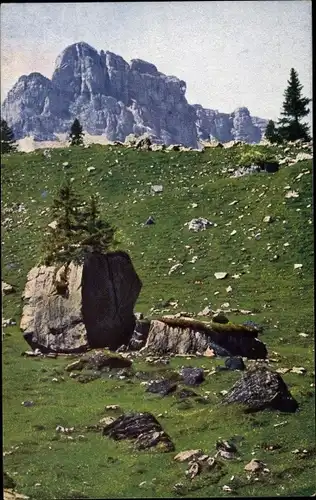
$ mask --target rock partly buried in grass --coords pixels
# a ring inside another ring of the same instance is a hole
[[[161,426],[154,416],[148,412],[143,413],[128,413],[119,417],[112,423],[104,427],[102,432],[103,436],[107,436],[117,440],[127,439],[130,440],[135,440],[134,445],[136,449],[145,449],[154,448],[158,451],[166,452],[174,450],[174,446],[170,438],[163,430]]]
[[[183,380],[184,384],[192,386],[201,384],[204,380],[204,371],[202,368],[198,368],[186,367],[181,369],[180,374]]]
[[[161,396],[165,396],[176,391],[177,387],[177,385],[166,378],[165,380],[156,380],[150,381],[146,389],[146,392],[148,392],[161,395]]]
[[[129,368],[132,364],[131,360],[122,357],[107,350],[100,351],[96,351],[86,354],[79,359],[66,366],[65,370],[69,372],[75,371],[79,371],[83,369],[90,370],[94,370],[101,371],[109,369],[118,368]]]
[[[257,329],[247,326],[230,323],[223,324],[214,322],[207,323],[190,318],[182,317],[178,318],[163,317],[158,320],[151,320],[145,348],[147,352],[160,355],[169,353],[180,354],[192,354],[198,352],[204,353],[208,347],[213,350],[215,355],[220,356],[239,356],[246,357],[250,359],[265,359],[267,356],[267,351],[265,345],[257,338],[259,333]]]
[[[223,399],[223,404],[236,403],[240,403],[245,405],[248,411],[255,411],[262,410],[267,408],[277,410],[284,412],[295,412],[298,408],[298,404],[289,391],[286,384],[278,373],[271,371],[268,367],[262,366],[254,366],[242,375],[241,379],[237,382]]]
[[[240,357],[231,357],[225,360],[225,367],[229,370],[241,370],[241,371],[245,370],[245,365],[242,358]]]
[[[77,265],[72,262],[60,268],[56,266],[42,266],[33,268],[28,274],[27,281],[23,295],[24,305],[20,327],[26,339],[34,351],[37,347],[43,352],[58,352],[65,353],[86,351],[88,347],[96,348],[107,347],[114,350],[123,344],[128,344],[134,330],[135,320],[133,309],[141,288],[141,283],[135,271],[128,255],[124,252],[112,252],[105,255],[96,253],[87,255],[83,265]]]
[[[4,296],[15,292],[15,290],[13,286],[3,281],[2,282],[2,296]]]

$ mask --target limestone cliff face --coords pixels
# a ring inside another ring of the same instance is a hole
[[[155,65],[139,59],[133,59],[129,64],[120,56],[108,51],[99,53],[83,41],[67,47],[57,58],[51,80],[38,73],[22,76],[9,92],[2,106],[2,116],[13,129],[16,139],[31,135],[36,140],[54,140],[56,133],[64,133],[69,131],[74,118],[78,118],[84,130],[93,135],[105,135],[110,140],[124,141],[127,135],[147,133],[159,141],[168,145],[177,143],[196,148],[198,138],[209,138],[210,134],[222,141],[227,141],[241,137],[248,142],[259,142],[261,135],[259,129],[254,125],[247,109],[242,107],[231,115],[227,115],[188,104],[185,96],[186,83],[174,76],[167,76],[159,72]]]
[[[196,122],[198,138],[202,140],[215,139],[221,142],[228,142],[232,140],[240,140],[249,143],[259,143],[265,131],[268,120],[257,118],[259,117],[251,117],[248,109],[245,107],[237,108],[232,114],[222,113],[209,109],[204,108],[199,105],[194,105],[196,112],[197,118]]]

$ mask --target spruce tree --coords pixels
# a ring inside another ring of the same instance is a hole
[[[73,261],[80,265],[84,260],[86,254],[90,252],[96,252],[105,253],[118,242],[115,241],[115,229],[107,222],[100,219],[100,213],[98,200],[95,195],[91,196],[87,205],[82,201],[75,191],[68,178],[61,186],[54,200],[51,209],[51,214],[56,222],[56,228],[49,228],[48,234],[43,245],[43,257],[42,261],[45,265],[60,264],[67,264]]]
[[[276,128],[275,124],[273,120],[269,120],[265,132],[265,138],[271,143],[278,143],[282,140]]]
[[[5,120],[1,120],[0,135],[1,133],[1,153],[7,153],[16,151],[16,144],[13,131],[12,128],[10,128]]]
[[[43,261],[46,266],[55,263],[59,263],[63,264],[71,261],[79,259],[79,253],[81,229],[80,210],[81,200],[75,192],[68,178],[68,176],[59,189],[57,195],[53,200],[53,204],[51,208],[51,214],[56,222],[56,228],[49,228],[47,237],[44,242],[43,247],[44,254]]]
[[[70,136],[70,144],[71,146],[78,145],[83,145],[83,135],[82,127],[78,119],[76,118],[73,123],[71,127]]]
[[[290,78],[288,81],[288,86],[284,93],[283,111],[281,113],[282,118],[278,121],[278,132],[282,138],[288,141],[293,141],[298,139],[309,140],[309,129],[308,125],[300,122],[301,119],[308,115],[310,111],[307,107],[311,100],[311,99],[302,96],[302,91],[303,87],[300,83],[297,72],[292,67],[290,74]]]

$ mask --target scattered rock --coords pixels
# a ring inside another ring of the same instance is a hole
[[[204,351],[203,355],[207,357],[214,357],[215,355],[215,353],[213,349],[210,349],[210,347],[206,347],[208,348]]]
[[[188,225],[188,229],[191,231],[197,232],[203,230],[205,230],[210,227],[215,226],[215,224],[207,219],[200,217],[198,218],[192,219],[191,221],[185,224],[185,226]]]
[[[83,356],[78,360],[73,362],[65,367],[65,370],[69,372],[78,370],[82,370],[84,368],[88,370],[94,370],[101,371],[105,368],[113,369],[114,368],[123,368],[130,367],[132,363],[131,360],[112,353],[108,351],[108,352],[102,350],[89,353]]]
[[[300,152],[302,153],[298,153],[295,159],[297,163],[298,162],[308,160],[313,160],[313,155],[308,153],[306,153]]]
[[[144,413],[129,413],[121,416],[113,422],[104,428],[102,433],[104,436],[108,436],[116,440],[127,439],[135,440],[134,445],[136,449],[146,449],[154,447],[160,451],[165,451],[169,452],[174,450],[174,446],[170,438],[163,430],[160,424],[151,413],[146,412]]]
[[[223,313],[219,312],[220,313],[215,313],[212,318],[212,322],[223,324],[225,324],[229,323],[229,321],[228,319]]]
[[[146,389],[146,392],[148,392],[156,394],[160,394],[161,396],[165,396],[176,391],[177,387],[177,385],[169,380],[165,379],[166,380],[158,380],[150,381],[149,384]]]
[[[31,407],[35,405],[36,404],[32,401],[23,401],[22,404],[22,406],[27,407]]]
[[[228,273],[226,272],[218,272],[214,273],[215,278],[218,280],[225,279],[228,275]]]
[[[231,357],[225,360],[225,367],[230,370],[245,370],[245,366],[242,357]]]
[[[305,374],[307,370],[303,367],[293,367],[290,371],[292,372],[290,373],[294,373],[298,374],[303,375]]]
[[[15,290],[13,286],[3,281],[2,282],[2,296],[8,295],[15,292]]]
[[[294,269],[301,269],[303,265],[298,263],[296,264],[294,264]]]
[[[268,223],[272,222],[272,217],[268,215],[269,216],[265,216],[263,219],[263,222]]]
[[[115,421],[116,420],[115,417],[111,417],[111,416],[109,417],[103,417],[99,422],[99,423],[101,426],[105,426],[109,425]]]
[[[163,192],[163,186],[161,185],[152,185],[151,188],[151,193],[154,194],[160,193]]]
[[[174,460],[180,462],[180,463],[185,462],[198,457],[202,455],[203,454],[202,450],[198,449],[196,450],[189,450],[183,451],[177,454],[174,458]]]
[[[149,216],[145,223],[145,225],[150,225],[155,224],[155,221],[153,217],[151,216]]]
[[[234,443],[223,440],[219,440],[216,444],[216,448],[218,452],[218,453],[222,458],[230,460],[236,458],[237,450],[237,449]]]
[[[256,459],[252,459],[244,468],[245,471],[252,472],[254,473],[263,471],[264,467],[265,469],[265,464],[262,462]]]
[[[201,384],[204,380],[204,370],[200,368],[196,368],[186,367],[181,369],[180,374],[183,380],[186,385],[197,385]]]
[[[112,410],[117,411],[115,410],[120,410],[120,409],[119,405],[107,405],[105,408],[105,410]]]
[[[256,411],[268,408],[286,412],[295,412],[298,408],[298,403],[292,396],[280,375],[272,371],[266,366],[255,365],[247,370],[232,388],[222,402],[225,404],[232,403],[244,403],[249,411]]]

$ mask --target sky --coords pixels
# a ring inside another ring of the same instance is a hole
[[[225,1],[121,2],[1,4],[1,101],[21,75],[37,71],[51,79],[57,56],[70,44],[81,41],[86,42],[99,51],[103,49],[119,54],[128,62],[132,59],[139,58],[155,64],[160,72],[178,77],[187,83],[186,98],[190,104],[200,104],[205,107],[228,113],[241,106],[247,106],[251,115],[276,120],[280,115],[284,93],[292,66],[297,70],[303,89],[303,95],[312,98],[312,27],[311,0],[257,1]]]

